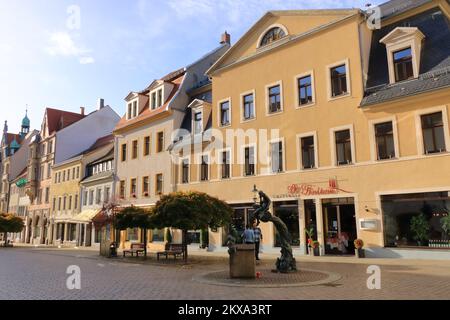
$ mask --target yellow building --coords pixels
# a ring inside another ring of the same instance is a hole
[[[354,254],[353,241],[358,238],[363,240],[369,256],[449,258],[448,234],[442,226],[450,210],[450,148],[448,106],[450,102],[450,49],[445,43],[450,43],[449,6],[446,1],[431,1],[420,5],[414,3],[397,8],[388,3],[381,7],[380,29],[372,29],[367,14],[358,10],[326,10],[272,11],[263,17],[207,72],[212,79],[213,102],[197,111],[212,114],[212,123],[202,135],[213,135],[215,139],[204,139],[201,151],[189,154],[189,148],[177,147],[180,157],[177,161],[177,190],[199,190],[225,200],[235,208],[234,223],[240,230],[251,221],[254,185],[272,198],[272,211],[286,222],[293,236],[292,244],[297,253],[306,253],[307,229],[313,228],[323,254]],[[277,238],[272,225],[262,225],[264,252],[277,249]],[[225,229],[210,233],[210,249],[222,250],[227,234]]]

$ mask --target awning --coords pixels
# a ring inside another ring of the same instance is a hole
[[[81,223],[86,222],[91,222],[94,217],[102,210],[100,209],[94,209],[90,210],[85,210],[71,219],[72,221],[76,223],[77,222]]]

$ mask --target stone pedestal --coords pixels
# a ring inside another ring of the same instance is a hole
[[[243,244],[241,245],[235,245],[230,248],[230,278],[234,279],[238,278],[247,279],[256,279],[256,266],[255,249],[255,245],[251,244]]]

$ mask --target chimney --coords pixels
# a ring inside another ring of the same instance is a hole
[[[80,107],[80,114],[84,116],[85,114],[85,107]]]
[[[220,44],[226,44],[230,45],[231,43],[231,35],[227,33],[227,31],[225,31],[225,33],[221,35],[221,40]]]
[[[100,98],[99,98],[97,102],[97,110],[99,110],[103,109],[105,105],[104,103],[104,99]]]

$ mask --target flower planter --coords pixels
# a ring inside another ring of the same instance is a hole
[[[313,252],[314,256],[320,256],[320,248],[318,247],[316,248],[314,248]]]
[[[361,248],[357,249],[355,249],[355,256],[358,258],[365,258],[365,250]]]

